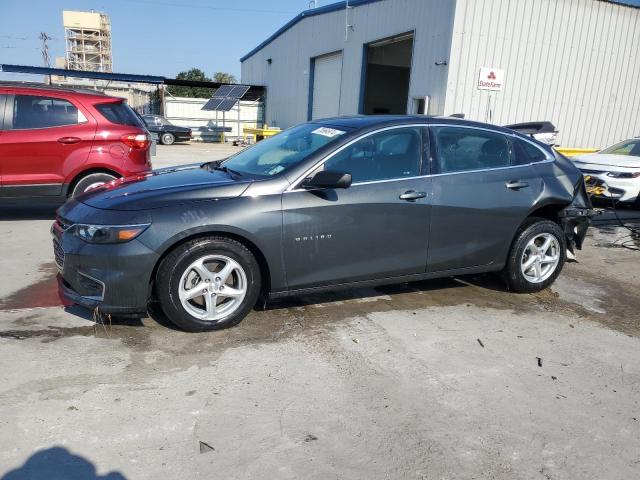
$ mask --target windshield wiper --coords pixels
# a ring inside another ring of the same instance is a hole
[[[240,172],[232,169],[220,164],[224,161],[222,160],[217,160],[208,162],[201,165],[201,168],[205,168],[211,171],[215,170],[224,172],[229,174],[233,174],[239,176],[244,175]]]
[[[222,165],[222,166],[218,164],[212,167],[215,170],[222,171],[226,173],[234,174],[238,176],[242,176],[242,173],[238,171],[234,170]]]

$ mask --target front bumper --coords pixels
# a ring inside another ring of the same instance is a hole
[[[146,312],[150,289],[151,274],[158,259],[158,255],[136,240],[119,244],[89,244],[63,229],[56,222],[52,228],[54,255],[59,271],[58,280],[59,292],[66,300],[90,309],[98,307],[103,313],[142,313]]]
[[[606,199],[621,202],[634,202],[640,194],[640,178],[624,179],[610,177],[604,172],[597,173],[592,171],[583,171],[588,194],[594,198]]]
[[[174,134],[176,141],[190,141],[192,137],[192,134],[189,132],[180,132]]]

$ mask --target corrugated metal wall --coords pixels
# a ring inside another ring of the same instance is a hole
[[[492,93],[493,123],[504,124],[534,120],[550,120],[559,128],[561,144],[579,147],[600,147],[640,134],[640,10],[595,0],[457,0],[445,113],[463,112],[470,118],[485,121],[489,92],[477,90],[478,73],[481,66],[505,69],[505,86],[503,91]]]
[[[455,4],[455,0],[385,0],[378,2],[359,6],[350,10],[349,21],[353,28],[345,42],[345,11],[339,11],[306,18],[281,35],[268,45],[242,63],[242,82],[267,86],[266,118],[268,123],[285,128],[307,120],[309,89],[310,59],[330,52],[343,51],[342,88],[340,103],[340,115],[357,114],[359,105],[363,49],[364,44],[395,35],[415,30],[413,62],[414,66],[410,87],[410,97],[431,95],[431,113],[443,113],[444,107],[447,68],[435,65],[436,61],[446,60],[449,56],[449,50]]]

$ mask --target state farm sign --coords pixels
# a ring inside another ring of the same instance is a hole
[[[503,89],[504,81],[504,70],[485,67],[481,67],[478,80],[478,89],[483,90],[501,91]]]

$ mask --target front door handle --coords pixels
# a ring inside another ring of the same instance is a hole
[[[520,190],[518,189],[529,187],[529,183],[522,181],[518,180],[514,180],[506,183],[506,188],[514,190]]]
[[[80,138],[76,137],[62,137],[57,140],[57,141],[62,144],[75,144],[80,142],[81,140]]]
[[[424,198],[428,195],[424,192],[418,192],[411,190],[410,190],[399,196],[400,199],[410,201],[414,201],[421,198]]]

